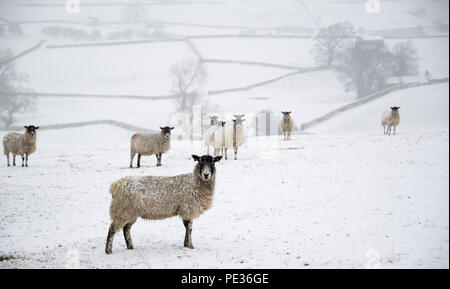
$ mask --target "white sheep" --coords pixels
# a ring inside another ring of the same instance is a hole
[[[215,149],[214,154],[218,155],[220,151],[227,160],[227,150],[233,148],[235,156],[235,161],[237,158],[238,148],[244,144],[245,140],[245,135],[243,123],[246,119],[243,119],[244,115],[234,115],[235,119],[233,119],[231,123],[226,124],[214,130],[213,137],[213,146]]]
[[[112,195],[112,199],[110,207],[110,214],[112,222],[108,232],[105,250],[106,254],[111,254],[114,234],[123,228],[124,236],[128,250],[134,248],[131,237],[130,232],[131,227],[140,216],[143,219],[163,219],[177,216],[181,217],[186,230],[185,235],[184,246],[193,249],[191,236],[193,219],[197,218],[205,211],[210,208],[212,204],[215,187],[216,170],[215,163],[221,160],[221,156],[214,157],[207,155],[200,157],[196,155],[192,155],[193,159],[198,162],[194,168],[193,173],[178,175],[173,177],[151,176],[131,176],[125,177],[111,184],[110,191]]]
[[[24,126],[25,130],[25,134],[13,133],[9,133],[3,137],[3,151],[7,158],[7,166],[10,166],[9,154],[12,153],[13,157],[13,166],[15,166],[15,159],[16,155],[21,155],[22,159],[22,167],[28,167],[28,156],[36,151],[36,139],[37,137],[36,130],[40,128],[32,125],[30,126]]]
[[[207,154],[211,153],[210,152],[210,146],[212,146],[213,136],[212,134],[217,127],[218,125],[218,116],[210,116],[210,126],[206,128],[203,134],[203,142],[204,144],[207,148]]]
[[[393,126],[394,130],[393,134],[395,135],[396,133],[396,127],[399,125],[400,121],[399,107],[393,106],[395,107],[391,107],[391,110],[385,111],[382,115],[381,125],[383,126],[384,134],[392,135],[391,134],[392,128]]]
[[[162,154],[167,152],[170,148],[170,141],[171,131],[175,127],[160,127],[161,133],[157,134],[141,133],[137,133],[132,136],[131,141],[130,164],[130,168],[134,167],[133,166],[133,160],[136,154],[138,154],[137,167],[140,168],[140,163],[141,155],[155,155],[157,159],[157,166],[161,166]]]
[[[291,138],[291,134],[295,128],[295,124],[293,119],[290,114],[291,114],[291,111],[287,112],[282,112],[283,116],[280,122],[280,129],[284,136],[284,140],[290,140]]]

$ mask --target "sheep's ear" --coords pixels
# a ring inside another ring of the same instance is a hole
[[[24,126],[25,129],[28,129],[28,126]]]
[[[35,129],[39,129],[39,127],[35,127]]]
[[[170,127],[170,130],[172,130],[176,127]]]
[[[216,156],[218,157],[214,157],[213,161],[214,159],[214,162],[220,162],[220,161],[222,158],[222,156]]]
[[[164,128],[162,127],[159,128],[162,130],[164,130]]]
[[[201,158],[197,155],[192,155],[192,157],[194,160],[195,161],[199,161],[200,159]]]

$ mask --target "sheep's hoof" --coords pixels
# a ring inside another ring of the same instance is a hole
[[[108,248],[106,248],[105,251],[105,253],[109,255],[110,254],[112,254],[112,249]]]
[[[184,247],[192,249],[194,249],[193,245],[192,244],[188,245],[190,244],[185,244]]]
[[[6,165],[9,167],[10,167],[10,164]]]
[[[129,250],[133,250],[134,248],[134,246],[127,246],[128,251]]]
[[[158,167],[162,165],[160,164],[155,165]]]
[[[25,165],[25,167],[28,167],[28,165]]]
[[[24,167],[23,163],[22,166],[23,167]]]

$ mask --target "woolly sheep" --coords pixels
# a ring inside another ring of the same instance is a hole
[[[398,126],[400,122],[400,120],[399,107],[393,106],[395,107],[391,107],[391,110],[385,111],[382,115],[382,119],[381,123],[383,127],[384,133],[385,134],[391,135],[392,127],[394,127],[394,131],[393,133],[395,136],[396,132],[396,126]]]
[[[130,168],[134,167],[133,166],[133,160],[136,154],[138,154],[137,165],[138,169],[140,167],[140,163],[141,155],[151,155],[155,154],[157,161],[157,166],[161,166],[162,154],[167,152],[170,148],[170,141],[171,131],[175,127],[165,127],[160,127],[162,133],[158,134],[151,134],[137,133],[132,136],[131,141],[130,164]]]
[[[10,166],[9,154],[12,153],[13,157],[13,166],[15,166],[15,159],[16,155],[21,155],[22,159],[22,167],[28,167],[28,156],[36,151],[36,137],[37,139],[36,130],[40,128],[31,125],[29,126],[24,126],[25,130],[25,134],[13,133],[9,133],[3,137],[3,151],[7,158],[7,166]]]
[[[113,183],[110,187],[110,192],[112,195],[112,199],[110,207],[110,214],[112,222],[108,232],[105,250],[106,254],[111,254],[114,234],[123,228],[125,240],[128,249],[134,249],[130,233],[131,227],[140,216],[143,219],[163,219],[175,216],[180,216],[186,229],[185,235],[184,246],[193,249],[191,236],[193,219],[197,218],[205,211],[211,207],[215,188],[215,183],[216,173],[215,162],[220,161],[221,157],[214,157],[207,155],[200,157],[196,155],[192,155],[193,159],[198,162],[195,167],[192,173],[179,175],[172,177],[150,176],[131,176],[125,177]]]
[[[283,112],[282,110],[283,116],[283,117],[280,123],[280,129],[284,136],[284,140],[290,140],[291,138],[291,134],[295,128],[295,124],[294,121],[291,116],[291,111],[287,112]]]
[[[212,135],[215,129],[217,128],[218,124],[218,116],[210,116],[210,125],[209,127],[205,129],[203,136],[203,142],[204,144],[207,148],[207,154],[209,154],[210,150],[210,146],[212,146],[212,142],[213,140]]]
[[[235,156],[235,161],[237,158],[238,148],[244,144],[245,140],[245,136],[243,123],[246,119],[243,119],[244,115],[234,115],[235,118],[232,123],[223,126],[216,129],[213,134],[213,146],[215,150],[214,154],[217,155],[221,150],[226,160],[227,158],[227,150],[233,148]]]

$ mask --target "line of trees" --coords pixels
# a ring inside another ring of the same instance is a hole
[[[328,66],[336,71],[338,77],[348,89],[352,89],[356,90],[357,98],[361,98],[374,93],[386,87],[388,78],[393,77],[401,78],[402,76],[415,75],[418,73],[418,60],[417,51],[411,41],[401,42],[389,48],[383,39],[371,39],[367,40],[356,36],[354,27],[349,22],[341,22],[322,29],[316,36],[312,52],[318,64]]]

